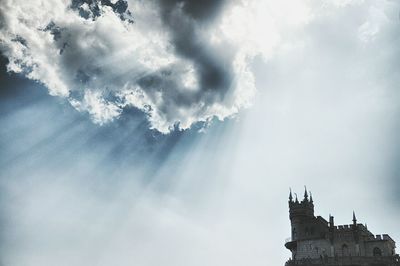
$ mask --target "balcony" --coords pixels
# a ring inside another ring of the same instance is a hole
[[[296,249],[297,245],[297,241],[292,240],[292,238],[288,237],[290,238],[286,238],[285,241],[285,247],[288,249],[292,251],[294,249]]]

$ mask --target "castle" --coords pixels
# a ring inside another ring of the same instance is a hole
[[[293,266],[297,265],[308,266],[319,266],[326,265],[333,266],[337,265],[346,266],[400,266],[400,258],[395,252],[395,242],[388,234],[378,235],[373,235],[363,224],[358,223],[354,211],[353,214],[353,224],[335,226],[333,216],[329,215],[329,222],[320,216],[314,216],[314,203],[311,193],[305,189],[304,198],[300,203],[296,194],[294,200],[291,190],[289,196],[289,210],[291,225],[291,238],[285,242],[285,247],[291,251],[292,257],[286,262],[286,266]]]

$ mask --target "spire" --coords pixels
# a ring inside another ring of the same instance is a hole
[[[353,212],[353,224],[356,225],[357,221],[356,216],[354,210]]]
[[[295,194],[295,202],[298,203],[299,203],[297,195],[297,193],[293,193]]]
[[[313,203],[313,200],[311,191],[309,192],[310,194],[310,203]]]
[[[308,201],[308,194],[306,186],[303,187],[305,187],[304,198],[305,201]]]
[[[291,188],[288,189],[290,189],[289,198],[289,202],[292,202],[293,201],[292,192]]]

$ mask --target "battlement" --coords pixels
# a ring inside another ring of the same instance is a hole
[[[332,227],[336,230],[334,231],[347,231],[352,230],[354,229],[354,225],[352,224],[344,224],[346,225],[340,225],[334,226]],[[360,225],[359,223],[358,225]]]
[[[383,234],[382,236],[383,240],[387,240],[395,242],[388,234]]]
[[[360,223],[358,223],[357,226],[357,231],[361,232],[360,231],[365,233],[369,235],[370,239],[370,241],[390,241],[395,242],[388,234],[384,234],[380,235],[381,234],[376,235],[372,234],[367,228],[367,227]],[[338,233],[345,232],[353,231],[354,229],[354,225],[352,224],[344,224],[346,225],[341,225],[333,226],[334,231]]]
[[[358,225],[357,223],[357,231],[367,233],[365,234],[369,235],[369,240],[367,241],[390,241],[394,243],[396,242],[387,234],[379,234],[375,235],[370,232],[364,225],[359,223]],[[344,225],[341,225],[333,226],[334,231],[337,233],[345,233],[350,231],[354,231],[354,225],[352,224],[348,224]]]
[[[372,235],[371,239],[369,240],[372,241],[387,241],[396,242],[387,234],[381,234],[383,235],[377,234],[379,235]]]

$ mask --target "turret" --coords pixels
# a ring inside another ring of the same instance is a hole
[[[290,189],[289,200],[289,207],[290,219],[292,220],[293,218],[300,217],[314,217],[314,206],[312,198],[308,199],[308,193],[306,189],[304,193],[304,198],[300,203],[298,200],[296,192],[295,194],[295,201],[291,200],[293,199],[291,190]]]
[[[303,200],[300,203],[295,192],[295,201],[290,199],[292,193],[290,190],[289,199],[289,216],[291,221],[292,233],[292,240],[295,240],[304,238],[309,237],[308,225],[315,219],[314,214],[314,206],[313,202],[312,197],[309,198],[308,192],[306,188],[305,188]]]

